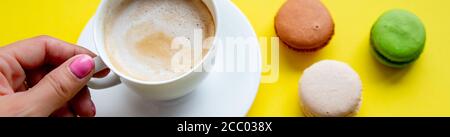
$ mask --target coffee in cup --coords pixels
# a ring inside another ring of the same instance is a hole
[[[196,33],[201,33],[200,40],[205,40],[215,35],[215,27],[214,20],[207,6],[200,0],[123,0],[108,10],[104,21],[104,48],[111,63],[115,69],[125,75],[137,80],[153,82],[164,81],[174,79],[186,73],[186,71],[178,71],[174,69],[173,57],[179,54],[183,54],[183,56],[194,60],[193,49],[174,48],[173,42],[175,38],[183,37],[191,41],[195,39]],[[196,65],[198,65],[199,61],[190,61],[188,64],[183,66],[189,68],[184,70],[192,69]],[[201,46],[202,50],[201,55],[203,58],[208,52],[208,46]]]

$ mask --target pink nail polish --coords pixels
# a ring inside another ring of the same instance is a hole
[[[94,62],[92,58],[90,56],[86,55],[81,55],[83,56],[80,56],[72,62],[69,66],[70,69],[72,73],[80,79],[84,78],[85,77],[93,70],[94,66]]]

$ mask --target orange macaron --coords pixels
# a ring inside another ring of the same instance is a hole
[[[320,0],[287,0],[285,4],[281,8],[275,18],[275,27],[277,34],[281,40],[288,46],[293,49],[300,51],[309,52],[318,50],[326,46],[331,39],[334,33],[334,28],[335,26],[331,15],[326,7],[322,4]]]

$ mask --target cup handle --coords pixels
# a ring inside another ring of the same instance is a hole
[[[106,77],[102,78],[93,78],[89,81],[87,85],[89,88],[96,89],[103,89],[112,87],[121,83],[118,75],[111,71]],[[107,68],[107,67],[103,61],[100,57],[96,57],[95,59],[94,57],[95,65],[95,73],[97,73]]]

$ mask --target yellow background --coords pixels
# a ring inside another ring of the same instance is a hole
[[[336,33],[329,45],[322,50],[313,54],[303,54],[287,49],[284,45],[280,46],[280,78],[278,82],[270,84],[261,84],[259,92],[253,106],[248,115],[253,116],[303,116],[300,107],[297,87],[298,80],[304,69],[313,63],[323,59],[332,59],[347,62],[359,73],[363,83],[363,103],[358,116],[450,116],[450,16],[450,0],[444,0],[321,0],[331,12],[336,25]],[[71,42],[75,43],[84,26],[95,11],[100,0],[2,0],[0,6],[0,45],[4,45],[21,39],[44,34],[53,36]],[[407,9],[417,14],[423,21],[427,30],[427,36],[426,49],[418,61],[413,65],[404,69],[393,69],[385,67],[374,60],[369,51],[369,32],[372,24],[382,12],[394,8]],[[248,17],[258,35],[262,37],[270,37],[275,36],[273,17],[285,0],[232,0]]]

